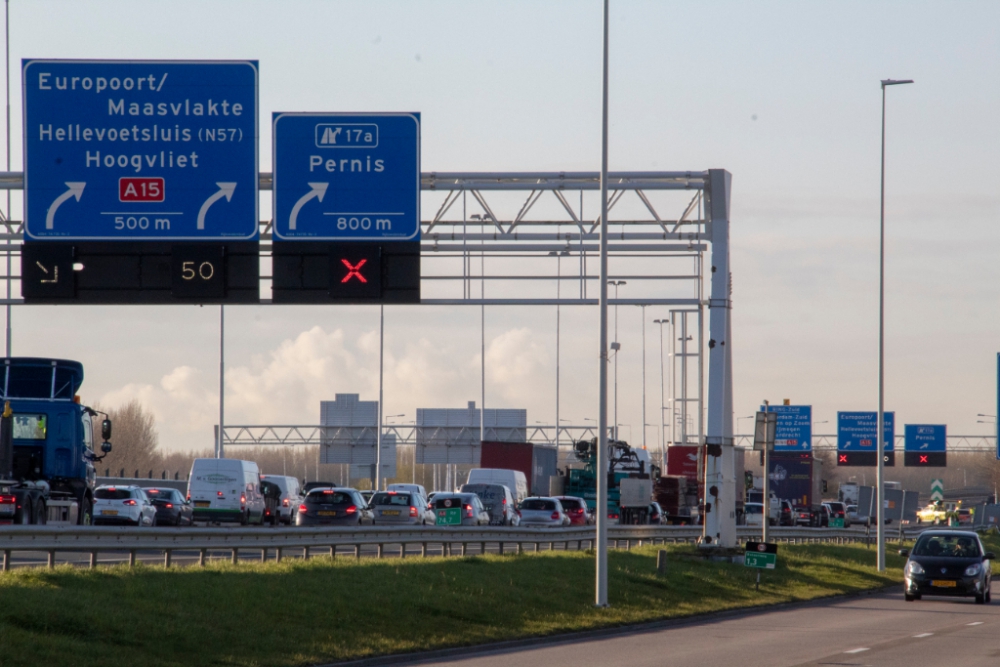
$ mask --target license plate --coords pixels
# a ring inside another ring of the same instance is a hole
[[[117,516],[119,511],[115,510],[102,510],[101,513],[102,515],[111,516]]]
[[[318,515],[321,516],[336,516],[336,511],[324,511],[320,510],[322,511],[318,511]]]
[[[948,580],[932,580],[931,585],[935,587],[941,587],[952,588],[957,586],[957,582]]]
[[[206,508],[210,507],[210,502],[208,501],[197,501],[194,503],[195,507],[202,508]]]
[[[400,515],[400,511],[398,510],[385,510],[381,511],[381,516],[398,516]]]
[[[4,504],[0,506],[0,514],[14,514],[16,510],[15,504]]]

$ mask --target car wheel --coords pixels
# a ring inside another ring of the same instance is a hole
[[[17,522],[21,525],[29,525],[32,521],[33,517],[32,512],[32,505],[27,499],[22,507],[20,515]]]
[[[249,514],[246,510],[241,516],[240,523],[240,525],[244,526],[248,525],[249,521]]]
[[[979,594],[975,595],[975,603],[978,604],[985,604],[986,600],[986,598],[985,594]]]
[[[940,520],[935,518],[932,523],[932,525],[936,526],[940,525]]]
[[[911,602],[915,600],[915,596],[904,592],[904,600],[908,602]]]
[[[989,588],[987,588],[985,595],[985,603],[990,604],[991,602],[991,592]]]

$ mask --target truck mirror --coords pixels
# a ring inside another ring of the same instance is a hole
[[[102,422],[102,439],[106,441],[110,440],[112,435],[112,425],[110,419],[106,418]]]
[[[109,453],[112,449],[112,446],[110,442],[104,441],[101,446],[101,451],[105,454]]]

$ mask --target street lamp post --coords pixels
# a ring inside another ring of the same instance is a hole
[[[560,343],[560,318],[561,314],[559,301],[561,298],[561,257],[571,254],[566,250],[561,251],[554,251],[548,252],[549,256],[556,256],[557,260],[557,291],[556,346],[556,366],[555,399],[555,422],[556,426],[555,441],[557,449],[560,443]]]
[[[616,440],[620,440],[620,435],[618,431],[618,416],[617,412],[618,394],[618,358],[620,350],[620,343],[618,339],[618,287],[627,284],[627,281],[621,280],[606,281],[608,285],[614,286],[616,303],[614,309],[614,340],[611,344],[611,348],[614,353],[614,389],[613,412],[614,436]]]
[[[882,101],[881,136],[880,203],[880,246],[879,279],[879,329],[878,352],[878,400],[877,423],[877,523],[877,571],[885,572],[885,530],[882,518],[885,504],[884,493],[884,455],[885,450],[884,433],[884,296],[885,274],[885,112],[886,87],[893,85],[911,84],[914,80],[897,80],[887,79],[881,81]]]
[[[646,304],[640,304],[642,316],[642,409],[641,413],[643,427],[642,430],[642,446],[645,451],[647,449],[646,436],[646,346],[645,323],[645,312]]]
[[[596,511],[595,606],[608,607],[607,501],[608,497],[607,477],[608,465],[607,436],[607,367],[608,357],[607,324],[608,238],[608,65],[609,0],[604,0],[603,7],[602,131],[600,188],[601,208],[599,273],[600,277],[599,314],[600,319],[599,342],[599,405],[596,468]]]

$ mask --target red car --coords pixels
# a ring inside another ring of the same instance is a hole
[[[560,496],[555,498],[559,500],[566,514],[570,519],[570,525],[589,525],[594,522],[594,518],[588,508],[584,499],[578,497]]]

